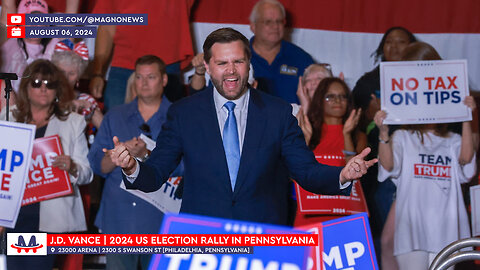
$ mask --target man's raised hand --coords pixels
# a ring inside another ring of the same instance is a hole
[[[366,156],[370,153],[371,149],[367,147],[359,154],[355,156],[351,159],[349,161],[346,165],[342,170],[340,174],[340,180],[342,184],[351,181],[361,178],[366,173],[368,168],[374,165],[378,160],[377,158],[367,161],[365,160]]]
[[[110,149],[102,148],[105,155],[109,156],[112,162],[117,166],[121,167],[126,174],[130,175],[134,173],[136,168],[136,162],[133,157],[128,150],[125,144],[120,142],[117,136],[113,137],[114,148]]]

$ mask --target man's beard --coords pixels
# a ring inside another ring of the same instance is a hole
[[[248,76],[245,78],[241,78],[240,76],[239,81],[240,91],[234,96],[233,97],[227,96],[223,88],[223,83],[224,79],[222,78],[221,82],[217,80],[212,77],[211,76],[211,80],[218,92],[224,97],[229,100],[235,100],[241,97],[246,91],[248,87]]]

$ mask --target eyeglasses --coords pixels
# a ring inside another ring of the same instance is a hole
[[[276,20],[259,20],[260,23],[268,27],[279,25],[284,25],[285,23],[285,19],[280,19]]]
[[[347,101],[347,96],[343,94],[341,95],[331,94],[329,94],[325,96],[325,101],[329,102],[340,101],[338,102],[343,102]]]
[[[150,126],[145,123],[143,123],[140,127],[139,126],[140,130],[146,133],[150,133],[151,131]],[[144,134],[148,136],[147,137],[151,138],[151,135]]]
[[[42,83],[45,84],[45,85],[48,89],[53,90],[57,88],[58,86],[58,82],[54,82],[47,80],[34,79],[36,80],[30,80],[30,84],[32,88],[40,88],[42,85]]]

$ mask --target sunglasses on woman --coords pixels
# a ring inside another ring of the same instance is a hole
[[[42,83],[46,85],[45,86],[49,89],[52,90],[57,88],[58,84],[57,82],[53,82],[48,80],[44,80],[36,79],[35,80],[31,80],[30,83],[32,88],[40,88],[42,85]]]

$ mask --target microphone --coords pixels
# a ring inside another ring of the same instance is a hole
[[[18,75],[17,77],[16,73],[0,73],[0,79],[3,79],[5,82],[5,89],[6,109],[6,121],[9,121],[9,107],[10,97],[10,93],[13,89],[12,88],[11,80],[18,80]]]
[[[7,80],[18,80],[18,77],[16,73],[0,73],[0,79]]]

